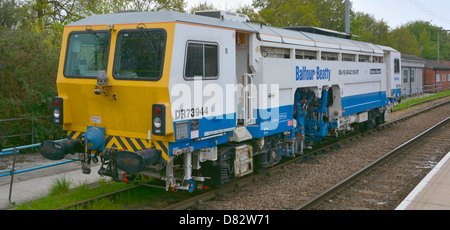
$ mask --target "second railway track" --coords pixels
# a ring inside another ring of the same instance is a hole
[[[271,210],[292,209],[309,200],[363,168],[383,155],[447,117],[450,112],[450,107],[447,102],[439,106],[413,116],[406,120],[389,124],[379,131],[367,133],[351,138],[355,141],[343,141],[338,147],[331,150],[320,151],[304,160],[299,164],[290,164],[279,170],[283,176],[260,177],[257,183],[251,183],[247,186],[242,187],[234,192],[225,193],[222,198],[203,203],[203,208],[224,210],[231,209]],[[418,108],[414,108],[414,115]]]
[[[403,144],[385,155],[378,160],[361,170],[309,201],[294,209],[316,209],[325,210],[344,209],[359,210],[363,209],[374,210],[394,210],[411,191],[426,175],[450,150],[450,117],[444,120],[431,128]]]
[[[195,207],[210,209],[250,209],[254,210],[275,209],[291,209],[319,194],[366,165],[376,159],[376,154],[370,154],[372,142],[378,142],[378,149],[382,152],[388,152],[388,148],[399,145],[401,140],[393,140],[389,133],[397,133],[398,139],[402,139],[415,132],[415,129],[425,129],[450,114],[450,104],[444,102],[441,106],[434,108],[429,112],[423,112],[405,121],[386,125],[387,129],[383,129],[377,132],[371,132],[352,138],[357,141],[343,141],[333,150],[319,151],[305,158],[300,159],[301,163],[280,166],[264,174],[256,174],[249,179],[244,178],[221,190],[212,191],[205,193],[199,197],[192,197],[187,200],[171,205],[165,209],[184,209]],[[401,111],[401,113],[396,113],[394,117],[401,117],[409,112]],[[351,165],[358,161],[363,161],[356,166]],[[354,149],[351,145],[364,146]],[[358,169],[350,173],[353,168]],[[347,173],[345,177],[339,175]],[[284,177],[278,176],[280,172]]]
[[[174,205],[168,208],[179,209],[201,205],[200,208],[213,209],[250,209],[254,210],[269,209],[292,209],[316,196],[350,175],[374,161],[379,157],[399,145],[414,133],[419,133],[435,124],[448,114],[450,107],[448,103],[444,103],[431,110],[426,109],[419,113],[415,111],[413,116],[403,122],[396,122],[385,125],[386,129],[376,132],[371,132],[352,138],[356,141],[343,141],[333,150],[317,151],[306,159],[302,157],[301,164],[284,165],[274,169],[284,175],[280,177],[271,171],[268,172],[269,177],[262,175],[255,175],[251,178],[240,180],[227,187],[222,191],[211,192],[200,197],[193,198],[180,204]]]

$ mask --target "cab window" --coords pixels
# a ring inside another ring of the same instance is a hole
[[[108,32],[95,31],[89,30],[90,31],[73,32],[69,35],[64,70],[64,76],[69,77],[96,78],[99,70],[106,70],[107,65],[108,53],[110,38],[110,33]]]
[[[147,80],[156,81],[161,78],[163,71],[164,56],[166,44],[166,31],[163,29],[148,29],[140,28],[138,29],[120,31],[117,36],[115,59],[114,60],[113,76],[117,79],[134,80]]]

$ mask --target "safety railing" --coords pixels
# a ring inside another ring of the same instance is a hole
[[[442,83],[439,83],[431,85],[426,85],[408,88],[406,87],[401,88],[402,92],[402,96],[419,95],[417,94],[434,93],[439,91],[439,90],[444,88],[444,84]]]
[[[77,160],[79,159],[73,159],[65,161],[55,163],[36,167],[21,170],[15,171],[14,167],[15,163],[15,156],[14,156],[12,168],[5,170],[1,170],[0,173],[0,177],[8,176],[13,174],[13,173],[17,174],[35,170],[54,166],[72,162]],[[17,154],[19,150],[36,147],[40,147],[41,143],[37,143],[35,144],[34,144],[22,146],[12,148],[4,149],[4,150],[0,152],[0,156],[5,155],[15,155]],[[54,142],[58,142],[63,141],[68,139],[60,139],[62,140],[57,140]]]
[[[31,144],[34,144],[36,140],[36,124],[40,124],[38,120],[51,118],[51,114],[47,116],[33,117],[18,118],[0,119],[0,151],[2,151],[2,143],[6,138],[6,140],[17,137],[25,137],[30,136],[31,140]],[[13,124],[16,122],[21,122],[18,124]]]
[[[2,170],[0,172],[0,177],[11,176],[10,186],[9,193],[9,197],[8,199],[10,204],[14,204],[11,200],[12,190],[14,179],[14,175],[17,174],[28,172],[40,169],[51,167],[76,161],[78,161],[78,159],[71,159],[54,163],[35,167],[25,169],[17,170],[16,165],[16,156],[19,150],[36,147],[40,147],[41,143],[35,143],[37,144],[32,144],[28,145],[5,149],[4,149],[0,152],[0,156],[5,155],[13,155],[13,159],[12,166],[10,169]],[[62,140],[57,140],[54,142],[58,142],[63,141],[68,139],[60,139]]]

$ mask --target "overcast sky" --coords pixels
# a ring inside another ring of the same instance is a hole
[[[351,0],[354,10],[371,14],[378,20],[382,19],[386,21],[392,29],[397,27],[410,21],[420,20],[431,21],[431,24],[439,26],[450,30],[450,0]],[[206,0],[208,2],[213,4],[218,8],[226,10],[230,10],[238,8],[239,4],[244,5],[251,5],[252,0]],[[205,1],[205,0],[186,0],[189,7]]]

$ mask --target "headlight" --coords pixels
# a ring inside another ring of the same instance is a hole
[[[54,118],[59,118],[60,117],[60,113],[59,109],[54,109],[53,114]]]
[[[161,118],[159,117],[155,117],[153,121],[153,124],[155,128],[160,128],[162,124]]]
[[[152,107],[152,134],[158,136],[165,136],[166,132],[165,127],[166,129],[165,113],[166,115],[165,106],[164,104],[153,104]],[[63,115],[64,114],[60,115],[63,116]]]

